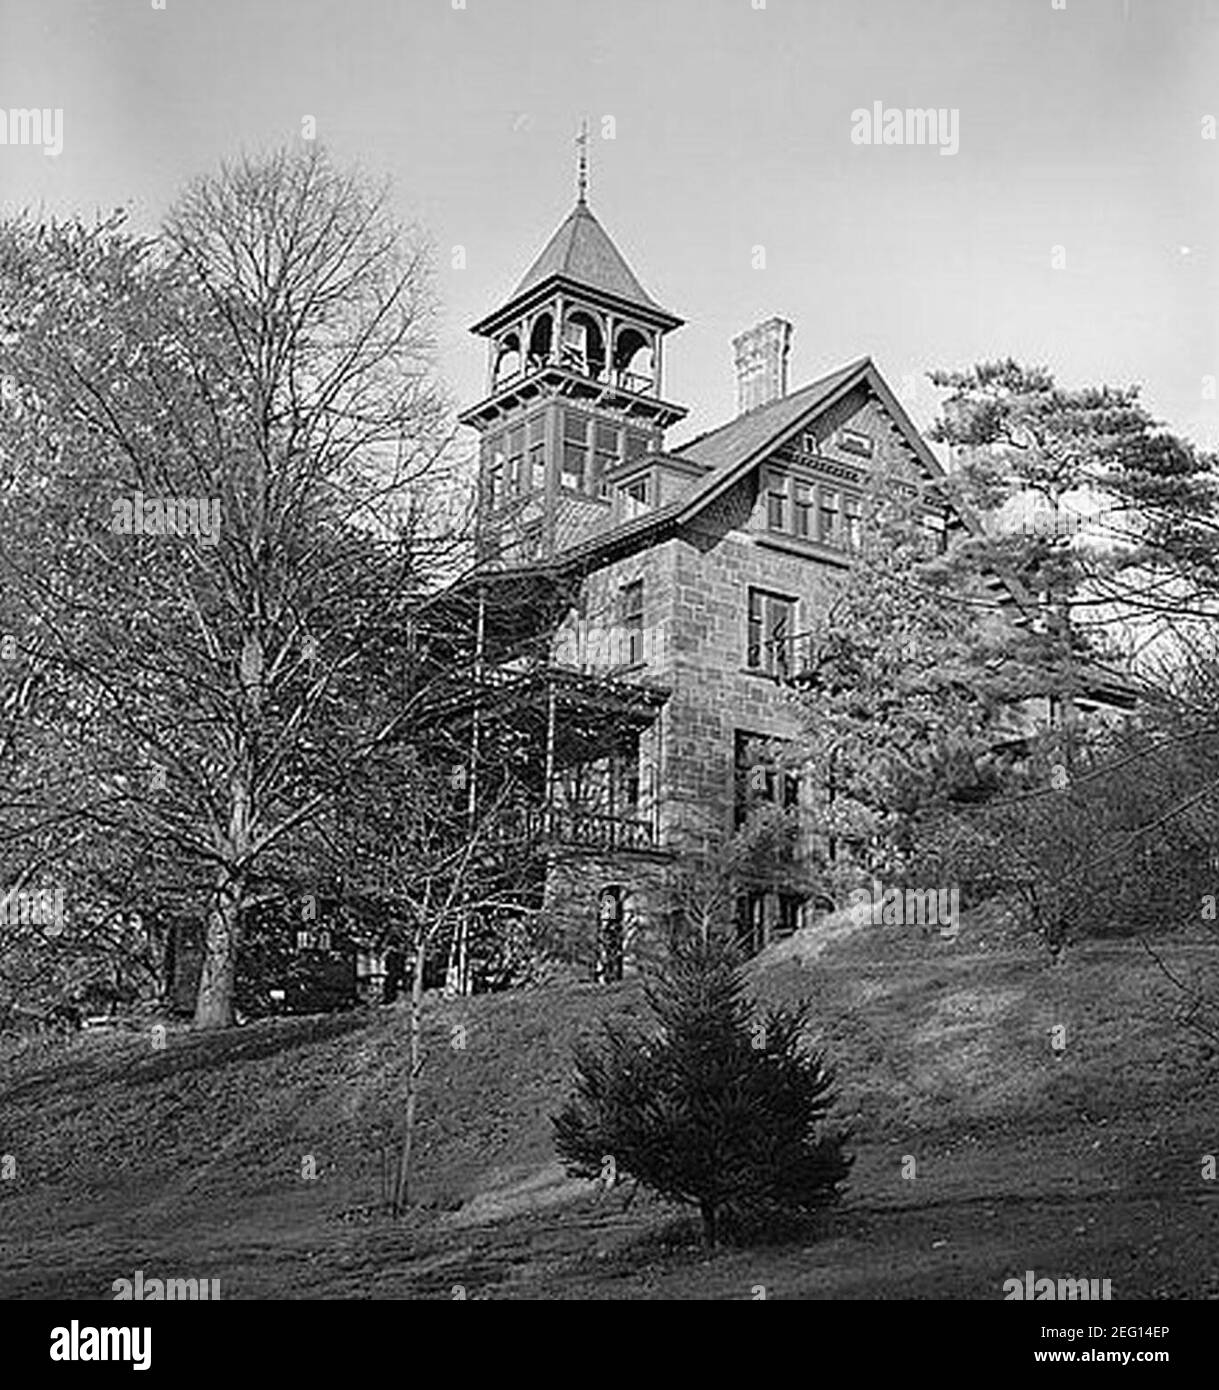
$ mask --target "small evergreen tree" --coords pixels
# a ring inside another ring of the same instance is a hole
[[[722,1215],[763,1216],[816,1209],[834,1198],[853,1161],[844,1151],[847,1134],[820,1130],[835,1099],[832,1073],[819,1053],[804,1048],[808,1006],[775,1009],[755,1019],[736,951],[721,934],[707,934],[676,941],[648,984],[645,995],[658,1029],[650,1035],[611,1021],[604,1025],[602,1037],[576,1045],[576,1092],[554,1120],[557,1152],[569,1173],[590,1178],[605,1174],[611,1167],[670,1200],[698,1205],[707,1247],[716,1245]]]

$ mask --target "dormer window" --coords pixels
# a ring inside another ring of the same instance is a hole
[[[768,528],[772,530],[787,531],[787,479],[785,475],[773,472],[768,474],[766,499]]]
[[[633,480],[621,488],[623,499],[623,517],[628,520],[650,510],[650,490],[648,477],[644,476]]]
[[[838,432],[837,441],[838,445],[843,451],[867,458],[872,458],[874,451],[874,441],[870,435],[855,429],[844,427]]]

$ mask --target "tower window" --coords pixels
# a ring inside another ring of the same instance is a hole
[[[625,437],[625,461],[633,461],[643,456],[649,451],[650,441],[647,435],[638,431],[628,429],[624,431]]]
[[[561,359],[563,365],[583,374],[599,379],[604,369],[606,355],[602,331],[595,318],[584,310],[577,310],[568,317],[563,326]]]
[[[546,420],[544,415],[535,415],[528,423],[528,487],[532,490],[539,490],[545,486],[545,446]]]
[[[507,431],[507,466],[506,477],[510,479],[514,491],[527,491],[528,481],[524,472],[524,442],[525,432],[523,426],[517,426]]]
[[[513,333],[506,336],[501,342],[498,349],[494,374],[494,381],[497,386],[516,376],[521,370],[522,365],[520,340],[517,334]]]
[[[561,482],[564,487],[576,491],[585,491],[589,427],[589,422],[586,417],[565,411],[563,441]]]
[[[605,479],[605,474],[619,462],[619,432],[617,428],[598,423],[595,425],[594,476],[597,481],[597,496],[608,497],[610,493],[610,485]]]

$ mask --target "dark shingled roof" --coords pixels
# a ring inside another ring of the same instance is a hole
[[[584,203],[578,203],[528,270],[511,297],[513,301],[556,275],[631,303],[666,313],[646,292],[602,226]]]
[[[793,425],[809,411],[834,394],[846,382],[871,361],[866,356],[844,366],[793,393],[756,408],[707,433],[701,435],[672,451],[679,457],[688,458],[716,470],[750,459],[762,448]]]

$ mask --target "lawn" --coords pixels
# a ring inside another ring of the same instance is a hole
[[[0,1298],[107,1298],[120,1276],[219,1278],[226,1298],[744,1298],[899,1298],[997,1299],[1013,1274],[1110,1278],[1115,1298],[1219,1298],[1219,1182],[1203,1179],[1204,1156],[1219,1151],[1219,1060],[1177,1020],[1178,994],[1136,941],[1085,945],[1052,968],[1032,944],[967,925],[954,943],[899,928],[866,928],[831,943],[815,958],[760,961],[750,973],[760,1000],[811,999],[820,1039],[839,1069],[842,1117],[855,1126],[857,1161],[846,1200],[816,1226],[757,1248],[702,1252],[690,1217],[624,1185],[606,1193],[565,1177],[554,1161],[548,1120],[569,1086],[571,1043],[603,1015],[643,1011],[638,985],[554,987],[525,993],[429,1002],[415,1210],[397,1223],[378,1213],[384,1147],[396,1121],[406,1054],[406,1016],[400,1009],[253,1024],[216,1037],[172,1028],[160,1048],[150,1032],[98,1031],[65,1044],[9,1045],[0,1079],[0,1153],[14,1156],[17,1176],[0,1184]],[[1178,936],[1163,946],[1174,970],[1213,973],[1214,951]]]

